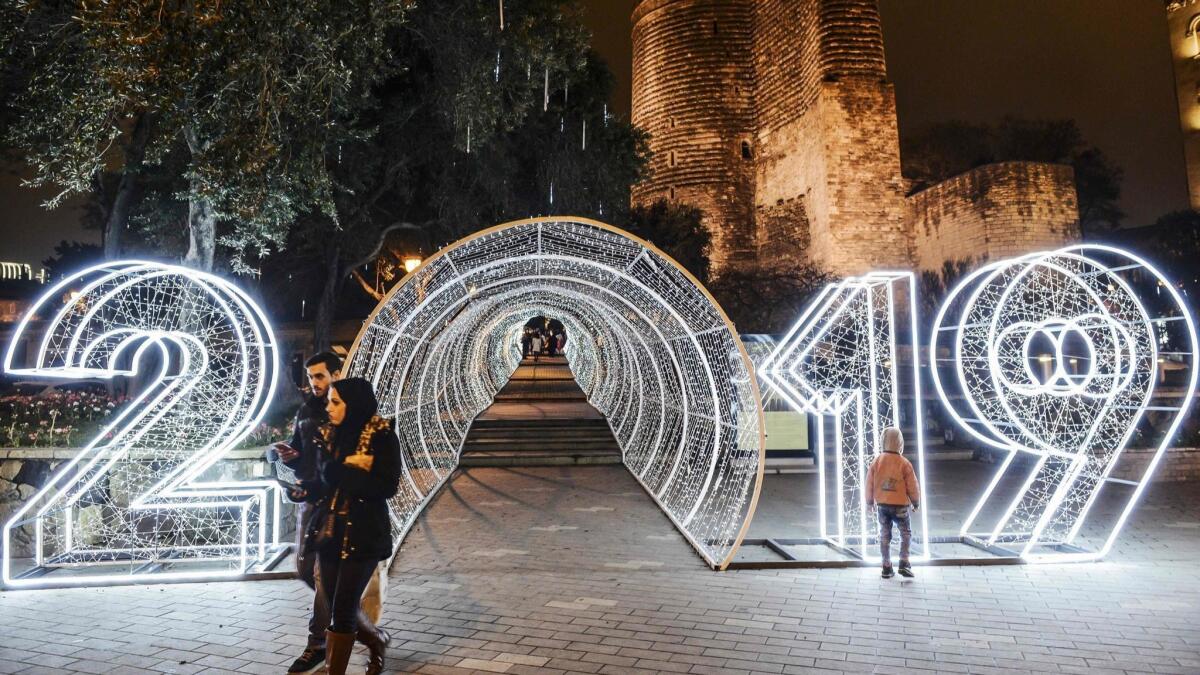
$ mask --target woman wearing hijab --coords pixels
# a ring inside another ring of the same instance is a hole
[[[397,493],[401,472],[400,448],[390,420],[376,416],[378,404],[370,383],[359,377],[332,382],[327,407],[330,422],[323,429],[319,460],[320,480],[302,485],[315,505],[315,512],[304,541],[305,550],[318,556],[319,592],[324,592],[332,618],[327,634],[326,664],[331,675],[344,675],[356,638],[370,649],[368,675],[382,673],[389,636],[375,625],[359,610],[361,598],[379,562],[389,557],[393,549],[387,500]]]

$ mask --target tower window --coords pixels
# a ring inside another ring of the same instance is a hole
[[[675,189],[676,188],[672,187],[669,190],[669,198],[672,200],[676,199],[675,198]]]
[[[751,146],[749,141],[743,140],[741,143],[741,155],[743,160],[749,160],[753,159],[753,154]]]
[[[669,124],[670,128],[675,128],[676,126],[676,120],[674,117],[670,117],[669,120]]]
[[[719,33],[719,29],[718,22],[714,20],[712,23],[712,34],[714,35],[718,35]]]
[[[669,165],[673,168],[676,164],[676,151],[671,151],[669,155]]]

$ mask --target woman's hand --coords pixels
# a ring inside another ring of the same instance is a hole
[[[355,454],[347,456],[343,463],[347,466],[365,471],[370,471],[373,463],[373,456],[365,454]]]

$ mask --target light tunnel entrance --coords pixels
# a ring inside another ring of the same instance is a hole
[[[587,401],[605,416],[621,450],[622,462],[709,565],[722,570],[731,561],[747,529],[761,487],[765,428],[751,363],[730,322],[706,290],[678,264],[646,242],[607,224],[585,219],[557,217],[518,221],[488,229],[442,249],[395,287],[372,313],[352,348],[347,372],[374,382],[383,416],[395,416],[405,464],[400,491],[392,501],[393,528],[400,542],[423,508],[458,466],[464,441],[475,417],[490,405],[522,360],[520,333],[531,316],[541,315],[562,321],[569,335],[564,352]]]

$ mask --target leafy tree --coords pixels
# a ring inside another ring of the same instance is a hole
[[[966,275],[986,262],[986,257],[979,258],[972,256],[964,259],[948,260],[944,261],[940,270],[922,270],[918,281],[919,287],[918,302],[919,315],[924,335],[929,335],[928,330],[949,293]]]
[[[815,294],[828,284],[836,280],[835,276],[810,263],[800,263],[795,265],[735,267],[722,271],[721,275],[708,286],[741,334],[783,334]]]
[[[1068,164],[1074,169],[1081,227],[1086,231],[1112,229],[1119,225],[1124,215],[1118,204],[1123,173],[1099,148],[1088,145],[1074,120],[1029,120],[1008,116],[996,125],[967,123],[956,121],[932,125],[920,133],[902,139],[902,167],[904,176],[912,181],[914,190],[920,190],[984,164],[1006,161],[1033,161]]]
[[[137,195],[139,176],[149,167],[170,168],[177,200],[186,204],[188,245],[185,261],[209,270],[213,265],[219,225],[227,227],[223,241],[233,249],[235,269],[250,269],[245,258],[279,244],[296,216],[310,210],[334,215],[333,180],[326,166],[330,151],[370,132],[352,123],[362,107],[372,102],[372,89],[391,62],[387,39],[402,22],[406,2],[399,0],[224,2],[220,0],[125,0],[121,2],[57,1],[10,4],[0,16],[6,84],[5,139],[36,171],[33,185],[54,185],[62,190],[51,206],[69,194],[89,191],[108,165],[120,166],[118,184],[106,210],[104,243],[112,256]]]
[[[627,223],[627,229],[634,234],[648,240],[673,258],[703,283],[708,284],[710,274],[708,255],[711,243],[711,234],[701,223],[703,213],[699,208],[684,204],[679,204],[664,200],[659,200],[649,205],[633,207],[630,212]]]
[[[484,227],[509,220],[558,212],[617,219],[628,208],[628,186],[638,178],[647,157],[645,136],[627,124],[606,115],[604,105],[612,86],[611,74],[590,48],[575,0],[530,0],[508,10],[504,29],[500,31],[496,4],[471,0],[447,0],[436,5],[416,5],[396,37],[393,57],[404,66],[376,88],[376,98],[360,117],[359,123],[376,131],[341,145],[329,168],[334,176],[333,213],[314,211],[300,218],[288,246],[288,269],[305,268],[317,305],[314,347],[325,348],[336,308],[348,306],[343,290],[355,271],[383,256],[380,266],[390,265],[384,245],[389,236],[405,235],[427,251]]]
[[[54,247],[54,255],[43,260],[43,265],[52,279],[56,280],[67,276],[104,259],[104,252],[102,248],[94,244],[63,240]]]
[[[1200,274],[1196,262],[1200,257],[1200,211],[1186,209],[1165,214],[1149,226],[1123,229],[1099,234],[1092,238],[1134,250],[1158,267],[1168,279],[1175,283],[1194,313],[1200,313]],[[1160,289],[1152,288],[1143,289],[1142,298],[1148,303],[1159,295]]]

